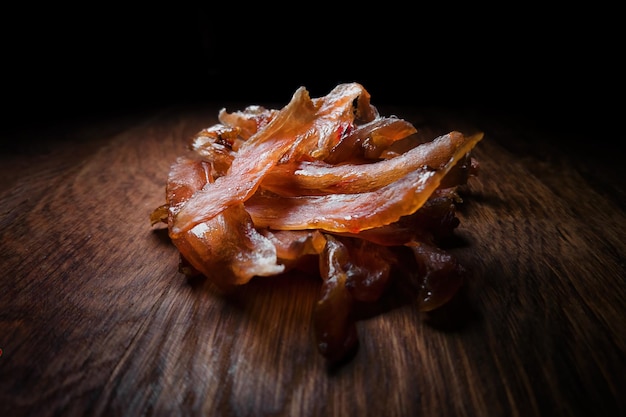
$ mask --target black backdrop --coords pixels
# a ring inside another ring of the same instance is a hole
[[[306,86],[314,97],[325,94],[340,82],[358,81],[371,93],[373,103],[474,109],[484,113],[520,115],[555,131],[596,132],[601,126],[609,134],[621,117],[621,86],[617,28],[606,21],[611,11],[593,14],[584,9],[566,16],[560,9],[551,15],[518,10],[453,11],[452,7],[434,12],[413,6],[381,5],[371,10],[330,8],[326,10],[302,4],[297,10],[269,10],[265,4],[254,9],[234,3],[216,8],[209,4],[191,7],[166,5],[144,9],[83,7],[35,6],[4,11],[2,33],[3,74],[2,81],[3,127],[33,127],[77,118],[113,115],[157,106],[211,102],[271,103],[286,104],[297,87]]]

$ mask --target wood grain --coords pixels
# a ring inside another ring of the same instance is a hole
[[[217,105],[190,109],[169,109],[46,132],[27,132],[2,153],[0,192],[0,414],[8,416],[52,415],[75,416],[151,415],[314,416],[346,415],[405,416],[626,416],[626,306],[626,285],[624,191],[620,168],[589,159],[540,132],[495,120],[426,109],[385,109],[411,121],[427,135],[452,130],[483,130],[486,137],[475,150],[481,171],[464,192],[456,244],[450,249],[471,272],[471,278],[451,304],[426,316],[408,305],[397,305],[359,322],[360,347],[354,359],[336,369],[329,369],[312,342],[311,315],[321,285],[317,277],[298,274],[253,280],[234,296],[222,297],[200,279],[188,280],[178,272],[178,255],[163,229],[149,227],[148,215],[164,201],[164,184],[169,167],[194,132],[216,122]]]

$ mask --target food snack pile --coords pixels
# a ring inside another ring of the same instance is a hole
[[[433,310],[448,302],[461,286],[466,272],[453,256],[440,247],[440,242],[451,235],[459,223],[454,209],[461,200],[457,189],[477,173],[477,163],[470,152],[483,137],[481,133],[468,136],[455,131],[428,141],[417,140],[416,129],[411,123],[394,116],[384,118],[370,102],[370,94],[358,83],[339,84],[326,96],[312,99],[304,87],[299,88],[285,107],[280,110],[251,105],[241,111],[229,112],[222,108],[218,115],[219,123],[203,129],[191,140],[188,155],[180,156],[172,166],[167,179],[165,203],[151,213],[151,224],[166,223],[171,240],[181,254],[180,271],[188,275],[202,274],[221,290],[228,291],[245,284],[253,278],[272,276],[300,268],[310,271],[312,258],[315,271],[321,278],[321,291],[313,313],[314,332],[318,351],[332,363],[345,359],[358,345],[354,309],[357,304],[377,302],[394,280],[401,280],[412,289],[416,307],[421,311]]]

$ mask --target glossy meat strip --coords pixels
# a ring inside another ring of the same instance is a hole
[[[196,159],[182,156],[177,158],[175,163],[170,168],[166,185],[166,200],[169,206],[168,221],[168,226],[172,226],[174,220],[174,216],[180,209],[185,202],[191,198],[194,194],[208,183],[214,181],[213,168],[212,163],[201,159]]]
[[[314,195],[343,193],[347,194],[360,193],[381,188],[422,167],[427,166],[433,169],[438,169],[450,162],[451,155],[457,155],[456,159],[460,159],[460,154],[466,155],[483,137],[482,133],[466,136],[459,132],[454,131],[437,138],[430,142],[424,143],[394,158],[366,164],[349,164],[333,165],[318,161],[299,161],[278,165],[272,169],[262,181],[261,186],[266,189],[283,196]]]
[[[327,157],[332,147],[339,142],[345,133],[352,130],[355,122],[368,122],[378,117],[378,112],[370,103],[369,93],[358,82],[348,84],[341,84],[336,87],[326,96],[313,99],[314,104],[318,109],[316,113],[317,117],[312,130],[301,135],[296,139],[292,148],[281,158],[281,162],[297,160],[321,160]]]
[[[388,247],[381,247],[373,243],[355,238],[339,237],[326,234],[326,244],[319,258],[319,268],[322,279],[321,295],[314,309],[313,322],[319,352],[332,362],[343,359],[358,346],[358,337],[355,322],[357,318],[353,313],[353,306],[357,303],[373,303],[380,299],[389,285],[393,268],[398,261],[396,255]]]
[[[418,131],[412,124],[405,120],[394,117],[377,117],[377,118],[365,124],[356,126],[341,138],[340,142],[333,146],[329,151],[327,157],[323,160],[330,164],[336,164],[344,162],[348,162],[354,159],[358,159],[372,160],[380,157],[383,152],[396,141],[404,139]]]
[[[283,197],[272,193],[257,193],[245,202],[245,206],[257,227],[268,227],[281,230],[316,229],[340,233],[357,233],[361,231],[393,223],[402,217],[412,214],[419,209],[439,186],[442,179],[459,160],[464,157],[467,151],[466,147],[459,147],[452,153],[447,163],[435,170],[428,168],[420,168],[389,184],[374,191],[366,191],[356,194],[333,194],[318,196]]]
[[[324,251],[320,256],[320,272],[322,280],[321,294],[314,308],[313,317],[313,325],[318,351],[331,362],[338,362],[355,350],[358,345],[358,337],[355,320],[351,313],[353,308],[354,300],[347,287],[348,274],[344,267],[346,261],[349,256],[347,248],[335,237],[328,235]]]
[[[224,291],[238,285],[246,284],[253,276],[272,276],[285,272],[285,266],[279,262],[275,246],[271,241],[257,231],[242,204],[238,204],[230,207],[208,221],[200,223],[179,237],[171,240],[179,250],[182,256],[197,270],[206,276],[217,286]]]
[[[384,246],[398,246],[410,244],[417,241],[426,242],[432,245],[436,245],[451,236],[460,223],[456,215],[456,205],[462,201],[454,188],[437,189],[421,208],[411,215],[401,217],[397,222],[354,233],[341,233],[340,235],[366,240]]]
[[[272,242],[256,230],[249,215],[241,204],[235,204],[206,222],[202,222],[180,235],[172,238],[173,243],[179,251],[182,257],[198,271],[210,278],[215,285],[224,290],[247,282],[254,276],[271,276],[283,272],[285,267],[278,262],[276,248]],[[166,192],[171,215],[168,221],[170,225],[173,217],[184,202],[211,180],[211,165],[203,161],[180,156],[170,170]]]

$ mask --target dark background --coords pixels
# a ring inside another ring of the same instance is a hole
[[[137,10],[119,7],[94,7],[24,6],[4,11],[2,19],[2,81],[3,129],[37,128],[71,120],[113,116],[157,107],[208,102],[285,105],[297,87],[306,86],[313,97],[324,95],[340,82],[358,81],[371,93],[373,105],[393,104],[470,110],[486,115],[518,117],[546,129],[587,138],[591,133],[595,140],[605,140],[621,122],[622,94],[618,27],[610,23],[614,12],[581,10],[502,10],[459,10],[448,4],[438,11],[427,10],[418,4],[399,6],[387,3],[368,10],[363,6],[323,9],[303,5],[296,9],[271,10],[267,5],[251,7],[232,2],[217,8],[209,4],[190,7],[169,5]]]

